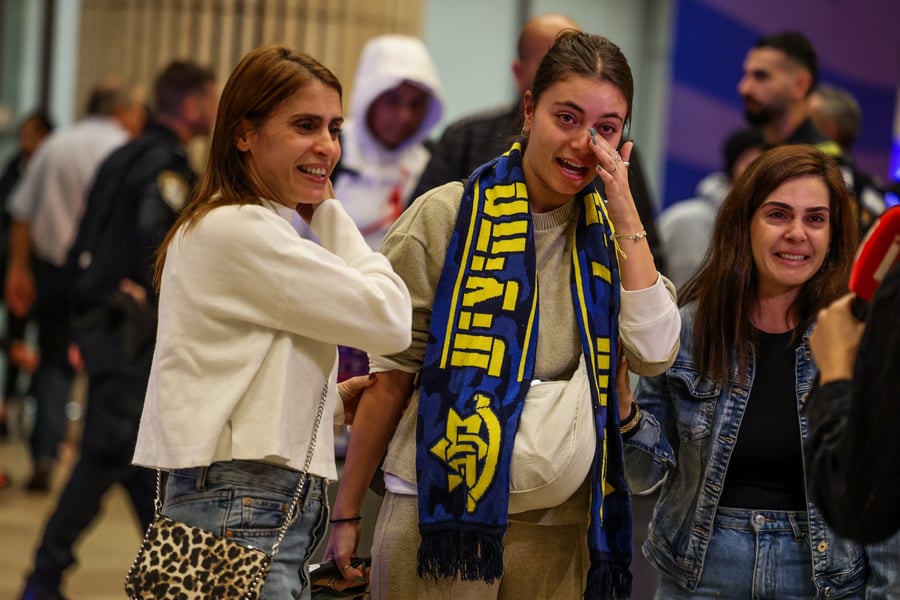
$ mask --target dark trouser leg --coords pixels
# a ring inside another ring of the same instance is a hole
[[[42,539],[35,558],[35,567],[28,581],[29,587],[34,586],[42,590],[58,590],[64,571],[76,561],[73,552],[73,545],[98,514],[103,496],[116,481],[123,477],[123,473],[132,467],[122,466],[113,469],[108,465],[99,465],[88,459],[82,458],[77,463],[60,497],[55,510],[46,525]]]
[[[70,314],[60,269],[47,263],[35,261],[35,274],[38,298],[35,307],[35,318],[38,325],[38,343],[40,354],[40,362],[37,370],[32,377],[30,393],[36,401],[35,421],[30,440],[32,456],[36,464],[51,462],[56,459],[58,446],[64,437],[67,423],[65,409],[70,394],[74,373],[68,361],[68,348],[71,338]]]
[[[131,465],[142,398],[135,398],[133,379],[119,374],[92,377],[85,418],[80,457],[46,526],[35,560],[35,568],[28,581],[29,586],[50,590],[58,589],[64,571],[75,562],[73,547],[76,541],[98,515],[103,497],[115,483],[128,481],[133,501],[138,487],[130,481],[140,469]],[[142,509],[138,513],[143,522],[150,506],[151,515],[155,480],[149,484],[149,477],[144,473]]]

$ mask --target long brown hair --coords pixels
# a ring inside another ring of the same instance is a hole
[[[181,226],[188,230],[212,209],[226,205],[260,204],[259,198],[265,195],[258,180],[247,166],[247,156],[236,148],[235,141],[244,120],[255,128],[260,127],[277,109],[280,104],[312,81],[317,80],[342,94],[341,84],[332,72],[310,56],[281,46],[263,46],[248,53],[235,68],[224,87],[220,99],[206,169],[190,200],[183,209],[158,250],[154,272],[154,285],[158,291],[168,248]]]
[[[758,295],[758,273],[751,250],[751,222],[757,209],[781,184],[795,177],[813,175],[822,178],[829,193],[830,223],[830,246],[823,264],[814,276],[804,283],[790,309],[801,334],[809,327],[818,311],[847,290],[847,284],[858,241],[858,231],[852,211],[851,196],[837,163],[810,145],[787,145],[769,150],[754,161],[734,183],[718,214],[707,253],[699,270],[685,285],[680,293],[679,304],[697,303],[693,334],[693,356],[700,371],[719,381],[727,378],[733,354],[736,354],[739,371],[742,377],[746,374],[751,348],[755,347],[756,339],[751,319]]]

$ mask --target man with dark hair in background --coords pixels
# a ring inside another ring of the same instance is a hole
[[[463,117],[447,126],[440,139],[432,148],[432,156],[412,195],[413,200],[426,191],[448,182],[468,178],[475,168],[505,152],[520,133],[523,123],[521,98],[531,86],[538,66],[559,32],[565,29],[581,29],[578,23],[565,16],[557,14],[545,14],[533,17],[526,21],[520,32],[517,45],[517,59],[511,64],[520,98],[512,104]],[[630,158],[629,183],[633,198],[647,233],[647,237],[658,269],[666,274],[664,256],[654,224],[655,210],[637,152],[633,150]],[[594,181],[602,195],[604,191],[602,182],[599,177]]]
[[[46,526],[32,572],[27,580],[23,600],[60,599],[63,572],[74,563],[73,545],[98,514],[103,495],[116,483],[123,484],[144,530],[153,519],[156,473],[131,464],[152,357],[156,330],[156,303],[150,279],[156,248],[188,198],[196,176],[189,163],[186,143],[209,133],[216,115],[217,89],[213,72],[194,63],[177,61],[168,65],[155,80],[154,91],[155,108],[151,122],[139,137],[112,153],[99,167],[76,238],[69,251],[65,269],[74,316],[74,361],[85,369],[90,382],[80,456]]]
[[[801,32],[788,31],[760,38],[748,52],[743,65],[743,75],[738,84],[737,91],[743,98],[747,123],[761,130],[767,143],[773,146],[785,144],[813,144],[826,154],[834,157],[841,165],[844,178],[856,198],[857,221],[863,234],[885,208],[883,192],[875,186],[870,178],[858,170],[844,153],[840,145],[817,128],[811,116],[810,96],[819,83],[818,59],[815,49]]]
[[[33,470],[27,489],[37,492],[48,492],[50,485],[50,477],[66,427],[65,407],[68,401],[74,375],[68,360],[68,348],[70,341],[70,318],[62,269],[84,208],[87,193],[100,162],[113,150],[141,131],[147,118],[143,90],[111,75],[96,85],[89,98],[86,117],[76,124],[53,133],[36,152],[11,198],[9,208],[12,220],[9,235],[9,257],[6,280],[6,300],[9,312],[24,318],[33,309],[32,315],[38,327],[39,364],[31,379],[29,394],[35,401],[36,413],[29,441]]]

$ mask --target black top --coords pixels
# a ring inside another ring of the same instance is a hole
[[[764,510],[785,510],[806,511],[801,440],[795,383],[795,345],[791,343],[794,332],[773,334],[757,331],[758,341],[754,380],[742,420],[737,440],[731,456],[719,504],[723,506]]]
[[[807,472],[811,497],[835,532],[862,543],[872,543],[885,539],[900,530],[900,449],[898,434],[900,427],[900,317],[900,263],[889,272],[872,299],[855,365],[853,380],[831,382],[814,391],[806,406],[810,432],[805,447]]]

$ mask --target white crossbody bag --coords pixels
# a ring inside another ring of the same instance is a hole
[[[533,381],[526,397],[515,439],[510,472],[510,488],[509,513],[513,514],[560,505],[577,491],[591,470],[596,444],[596,432],[590,389],[583,355],[570,381]]]

